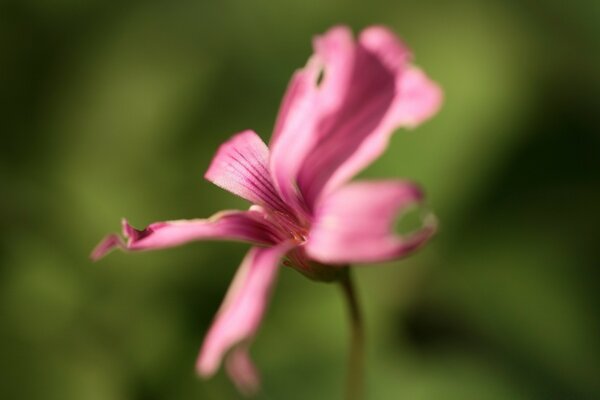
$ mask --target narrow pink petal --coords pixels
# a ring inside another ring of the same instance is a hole
[[[298,125],[302,123],[309,114],[311,106],[313,106],[311,96],[315,94],[316,82],[319,70],[319,65],[314,58],[309,60],[304,69],[299,70],[294,73],[289,83],[280,106],[269,147],[273,148],[278,139],[282,137],[289,140],[294,136],[288,138],[288,132],[296,130]]]
[[[425,220],[422,228],[406,237],[394,233],[394,226],[397,215],[409,207],[422,202],[422,192],[413,184],[401,181],[379,181],[377,182],[359,182],[349,184],[324,197],[317,207],[315,220],[305,247],[307,254],[312,258],[323,263],[338,264],[376,262],[390,260],[405,256],[425,243],[435,231],[435,224],[431,219]]]
[[[94,250],[91,255],[92,260],[98,260],[115,248],[120,248],[124,250],[143,250],[167,248],[184,244],[196,240],[207,240],[211,239],[244,241],[261,245],[269,245],[275,243],[278,239],[276,232],[265,218],[262,212],[250,210],[252,211],[229,211],[219,213],[208,219],[183,220],[159,222],[154,223],[142,230],[138,230],[129,225],[127,221],[123,219],[123,235],[127,240],[126,244],[115,234],[107,236]]]
[[[357,60],[356,45],[351,30],[345,26],[335,26],[321,36],[317,36],[313,41],[313,47],[315,52],[315,56],[322,63],[323,73],[323,77],[322,82],[319,86],[320,91],[319,105],[321,116],[334,112],[346,102],[346,96],[349,95],[352,89],[348,84],[355,72]]]
[[[318,70],[314,62],[309,61],[309,65],[303,70],[297,72],[292,78],[282,104],[270,145],[271,151],[270,168],[276,188],[284,200],[296,208],[301,208],[295,183],[297,173],[307,153],[313,145],[315,139],[310,135],[314,130],[315,121],[314,116],[317,111],[317,90],[316,85]]]
[[[284,211],[288,210],[275,189],[268,169],[269,157],[269,151],[266,145],[255,132],[248,130],[237,134],[220,146],[210,165],[209,169],[205,174],[205,178],[218,186],[254,203],[269,207],[275,210]]]
[[[308,207],[312,209],[322,189],[339,166],[356,151],[364,139],[380,123],[393,99],[394,93],[394,71],[380,61],[378,56],[370,52],[352,40],[348,30],[347,34],[350,44],[341,45],[334,39],[340,35],[336,30],[331,30],[315,42],[315,51],[324,61],[324,78],[322,88],[319,94],[319,113],[314,115],[317,120],[312,135],[315,139],[315,146],[307,153],[297,176],[297,184]]]
[[[254,247],[248,252],[236,274],[223,303],[204,341],[197,363],[197,370],[200,375],[207,377],[213,375],[217,370],[225,353],[237,344],[251,340],[258,328],[267,305],[271,290],[279,268],[279,261],[293,245],[287,242],[268,248]],[[243,372],[244,377],[239,379],[250,379],[250,373]]]
[[[100,243],[95,247],[90,256],[93,261],[97,261],[109,252],[116,248],[120,248],[124,246],[124,245],[120,237],[116,234],[109,234],[102,239]]]
[[[376,55],[368,51],[364,47],[356,46],[352,74],[348,75],[343,85],[336,85],[337,92],[331,92],[322,100],[333,103],[331,99],[337,96],[339,105],[333,113],[323,116],[314,134],[318,137],[318,143],[306,157],[298,177],[298,185],[305,199],[310,207],[314,205],[322,189],[326,185],[330,178],[341,165],[356,152],[366,138],[380,125],[393,101],[395,93],[395,73],[387,68]],[[329,71],[325,70],[326,78]]]
[[[287,203],[298,204],[297,176],[307,156],[314,148],[320,139],[317,133],[325,117],[336,110],[345,97],[339,92],[345,90],[347,78],[352,71],[355,52],[351,31],[345,27],[334,27],[322,36],[315,38],[314,42],[315,54],[309,60],[305,68],[294,75],[289,85],[281,107],[271,142],[271,159],[270,166],[277,188]],[[322,82],[318,83],[320,71],[324,72]]]
[[[258,372],[249,355],[247,347],[248,346],[242,345],[235,347],[228,355],[225,362],[228,374],[240,392],[247,396],[251,396],[257,393],[260,385],[260,377]]]

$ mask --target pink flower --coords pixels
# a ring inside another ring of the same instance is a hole
[[[141,250],[165,248],[203,239],[242,240],[253,245],[243,261],[206,337],[197,362],[197,371],[206,378],[216,372],[225,354],[227,371],[242,392],[252,392],[258,388],[258,375],[248,355],[248,346],[260,325],[281,261],[316,280],[336,280],[336,273],[351,263],[370,263],[396,259],[407,255],[425,243],[434,232],[435,224],[427,219],[419,230],[403,237],[393,232],[395,217],[410,206],[420,203],[424,195],[415,184],[398,180],[348,183],[349,179],[367,166],[383,152],[393,131],[399,127],[414,127],[435,113],[441,102],[441,91],[422,71],[410,64],[410,51],[386,28],[376,26],[366,28],[355,41],[348,27],[339,26],[314,39],[314,53],[305,67],[294,74],[284,97],[269,147],[252,131],[248,130],[237,134],[219,148],[205,176],[211,182],[253,203],[248,211],[225,211],[206,219],[157,222],[142,230],[136,230],[123,220],[125,243],[116,235],[107,236],[92,253],[92,259],[98,259],[114,248]]]

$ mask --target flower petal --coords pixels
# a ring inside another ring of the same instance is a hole
[[[436,83],[429,79],[423,71],[415,67],[410,67],[403,72],[397,79],[397,96],[385,123],[390,125],[412,127],[416,126],[433,116],[440,108],[443,97],[442,90]]]
[[[379,60],[391,70],[398,71],[402,70],[413,58],[411,51],[394,33],[387,28],[383,26],[374,25],[367,28],[362,31],[359,36],[359,41],[362,46],[377,56]]]
[[[296,73],[289,85],[281,107],[271,142],[271,158],[270,167],[277,187],[285,201],[292,204],[298,204],[297,176],[307,156],[314,148],[320,138],[317,134],[319,130],[319,124],[323,123],[323,118],[334,112],[344,97],[340,92],[345,90],[345,83],[353,68],[355,52],[351,31],[346,27],[334,27],[322,36],[315,38],[314,42],[315,54],[309,60],[305,68]],[[322,82],[318,82],[321,71],[324,73]]]
[[[287,203],[300,204],[312,212],[321,194],[334,189],[360,171],[382,153],[392,132],[399,126],[414,126],[433,114],[439,106],[441,97],[439,89],[422,72],[409,66],[411,53],[388,29],[376,26],[365,29],[355,42],[348,27],[334,27],[313,41],[315,52],[304,69],[295,74],[284,98],[271,143],[271,157],[270,166],[276,188]]]
[[[442,99],[442,93],[440,87],[428,78],[424,72],[409,64],[412,58],[410,51],[398,38],[394,33],[382,26],[373,26],[362,31],[359,38],[360,45],[380,60],[389,70],[394,72],[395,78],[395,97],[382,124],[378,129],[389,136],[395,128],[402,126],[413,127],[421,123],[435,114],[439,109]]]
[[[92,260],[98,260],[114,248],[120,248],[124,250],[142,250],[168,248],[184,244],[191,241],[198,240],[218,239],[223,240],[239,240],[261,245],[270,245],[278,241],[277,234],[265,218],[262,212],[250,210],[252,211],[231,211],[221,212],[208,219],[182,220],[159,222],[154,223],[142,230],[135,230],[125,219],[122,221],[123,235],[127,240],[127,244],[123,242],[119,236],[115,234],[108,235],[94,250],[91,255]]]
[[[220,146],[209,167],[205,174],[205,178],[220,187],[256,204],[263,205],[275,210],[286,211],[287,208],[275,189],[268,169],[269,151],[266,145],[255,132],[248,130],[237,134]]]
[[[368,136],[351,156],[342,164],[335,171],[322,189],[319,195],[323,195],[346,182],[380,156],[385,150],[394,131],[399,127],[414,127],[434,115],[438,110],[442,101],[442,92],[438,85],[429,79],[419,68],[409,67],[398,75],[396,82],[396,96],[385,118],[377,128]]]
[[[431,216],[425,220],[422,228],[406,237],[393,233],[395,220],[398,213],[422,201],[422,192],[413,184],[401,181],[379,181],[377,182],[360,182],[348,184],[325,197],[318,206],[316,216],[305,249],[310,257],[322,263],[335,264],[374,262],[390,260],[405,256],[425,243],[435,231],[435,223]]]
[[[228,355],[225,363],[228,374],[240,392],[246,396],[250,396],[254,394],[258,391],[260,383],[260,377],[258,372],[249,355],[247,347],[248,346],[242,345],[235,347]]]
[[[385,150],[389,138],[396,128],[403,126],[415,126],[436,112],[441,102],[441,92],[438,86],[433,83],[419,70],[408,65],[411,55],[409,51],[392,32],[382,27],[371,27],[361,33],[357,46],[353,73],[347,83],[349,89],[344,92],[345,99],[335,116],[330,116],[330,126],[321,125],[319,145],[307,156],[298,179],[299,186],[310,208],[315,205],[321,193],[332,190],[349,179],[373,161]]]
[[[276,188],[287,204],[293,205],[296,209],[301,208],[303,203],[300,201],[295,182],[297,174],[307,153],[313,147],[314,139],[311,134],[314,130],[313,126],[316,121],[314,116],[317,111],[317,90],[316,83],[318,75],[318,69],[314,60],[310,60],[305,69],[295,73],[289,85],[280,110],[270,145],[271,151],[270,168]]]
[[[197,363],[197,370],[200,375],[207,377],[213,375],[219,367],[223,356],[228,350],[241,342],[249,341],[257,331],[266,307],[274,281],[278,272],[280,259],[295,245],[291,243],[285,242],[273,247],[267,248],[254,247],[248,252],[236,274],[223,303],[204,341]],[[237,378],[244,380],[251,380],[250,373],[245,372]],[[239,357],[239,354],[234,352],[234,357]],[[240,360],[232,360],[233,364]]]

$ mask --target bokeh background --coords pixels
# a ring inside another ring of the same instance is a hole
[[[445,104],[438,116],[418,129],[398,132],[386,153],[362,177],[407,177],[422,183],[441,222],[441,231],[426,249],[406,260],[355,270],[368,326],[368,390],[370,399],[600,399],[600,141],[598,125],[600,86],[600,9],[598,1],[520,0],[393,1],[221,0],[145,1],[5,0],[0,6],[0,158],[2,234],[0,238],[0,398],[57,400],[238,399],[238,395],[223,373],[206,382],[194,375],[194,362],[203,336],[247,247],[236,243],[199,243],[153,253],[113,254],[95,265],[88,260],[89,252],[105,233],[117,230],[124,215],[138,228],[157,220],[203,217],[225,208],[245,208],[247,204],[201,179],[217,146],[233,133],[251,127],[268,139],[289,76],[309,58],[311,37],[340,22],[358,29],[373,23],[387,24],[406,40],[416,53],[416,60],[445,90]],[[337,286],[310,282],[292,270],[284,269],[253,351],[265,385],[259,399],[341,399],[348,337],[346,312]]]

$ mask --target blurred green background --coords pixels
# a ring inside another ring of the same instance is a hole
[[[144,1],[4,0],[0,6],[1,179],[0,304],[0,398],[57,400],[238,399],[236,392],[223,373],[206,382],[195,377],[194,364],[203,336],[247,247],[236,243],[198,243],[153,253],[114,254],[93,265],[87,255],[104,234],[119,230],[119,219],[125,215],[137,228],[158,220],[207,216],[224,208],[246,208],[246,203],[201,179],[217,146],[235,132],[252,127],[267,140],[289,76],[309,58],[311,37],[340,22],[358,29],[376,22],[390,26],[413,47],[417,61],[445,90],[445,104],[438,116],[415,131],[397,133],[386,153],[362,177],[407,177],[422,183],[441,222],[441,231],[425,250],[406,260],[355,271],[368,325],[368,391],[371,399],[600,399],[600,139],[599,135],[600,57],[600,4],[596,1],[471,0],[373,1]],[[348,336],[346,315],[338,287],[310,282],[292,270],[284,269],[262,328],[252,349],[265,385],[259,399],[341,399]]]

